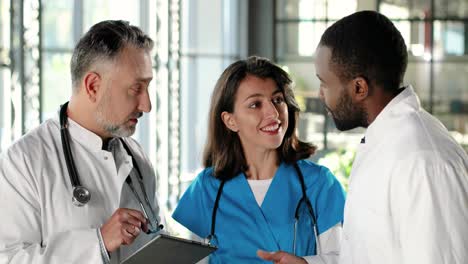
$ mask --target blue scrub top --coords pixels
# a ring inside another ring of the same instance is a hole
[[[266,263],[256,255],[256,250],[276,251],[280,250],[292,253],[294,236],[295,210],[302,196],[300,180],[292,164],[281,163],[272,181],[261,206],[258,205],[245,176],[241,173],[225,183],[220,199],[216,219],[215,234],[218,241],[213,241],[219,249],[210,255],[210,263]],[[301,160],[297,162],[303,174],[307,193],[317,218],[319,235],[343,220],[343,215],[345,195],[341,185],[327,168],[305,160]],[[221,181],[214,177],[212,168],[207,168],[198,175],[185,192],[172,216],[175,220],[202,238],[206,238],[210,234],[212,212],[217,194]],[[314,255],[315,238],[313,233],[311,217],[307,212],[305,204],[301,203],[302,208],[297,226],[296,249],[296,255],[301,256]]]

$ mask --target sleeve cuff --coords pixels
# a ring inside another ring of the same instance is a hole
[[[99,242],[100,250],[102,258],[104,264],[110,264],[110,258],[109,253],[108,253],[104,243],[100,229],[101,228],[98,228],[96,229]]]
[[[314,256],[304,256],[303,259],[309,264],[322,264],[324,263],[320,260],[320,256],[316,256],[316,255]]]

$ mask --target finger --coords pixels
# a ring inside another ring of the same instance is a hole
[[[132,244],[136,237],[132,236],[128,237],[130,236],[125,236],[121,239],[123,239],[123,243],[121,244],[125,245],[129,245]]]
[[[122,226],[121,233],[126,237],[136,237],[140,234],[141,230],[141,229],[133,225],[129,224],[123,224]]]
[[[274,261],[279,261],[281,256],[280,256],[279,252],[269,252],[261,250],[257,250],[257,255],[261,258],[265,260]]]
[[[138,218],[137,218],[132,215],[127,215],[127,217],[125,221],[123,221],[134,226],[140,228],[143,226],[146,221],[146,218],[143,222]]]
[[[139,211],[137,211],[129,209],[129,217],[131,217],[134,221],[136,218],[139,224],[138,225],[144,232],[148,232],[149,228],[149,219],[145,218],[143,214]],[[134,224],[135,224],[135,222],[131,222]],[[141,216],[141,218],[137,217],[140,216]]]
[[[146,218],[145,217],[141,211],[127,208],[125,209],[126,213],[127,213],[132,216],[136,218],[142,223],[146,222]]]
[[[142,230],[146,233],[149,231],[149,220],[147,219],[145,219],[146,221],[142,223],[142,227],[141,225]]]

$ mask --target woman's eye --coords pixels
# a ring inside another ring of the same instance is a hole
[[[280,104],[284,102],[284,99],[281,97],[277,97],[273,99],[273,103],[278,104]]]
[[[249,108],[252,108],[253,109],[258,107],[260,103],[258,102],[254,102],[250,104],[249,103]]]

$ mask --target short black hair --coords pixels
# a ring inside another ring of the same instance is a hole
[[[128,45],[145,50],[149,52],[154,46],[153,40],[140,29],[137,27],[129,24],[129,22],[120,20],[106,20],[93,25],[85,35],[79,40],[74,49],[71,61],[71,73],[74,90],[78,88],[78,84],[83,76],[97,60],[112,60]]]
[[[370,85],[377,85],[388,91],[393,91],[399,89],[402,84],[408,61],[408,55],[406,46],[403,38],[401,34],[391,21],[386,16],[374,11],[360,11],[339,20],[327,29],[320,40],[319,46],[325,46],[331,49],[331,67],[343,82],[351,80],[357,77],[364,77]]]

